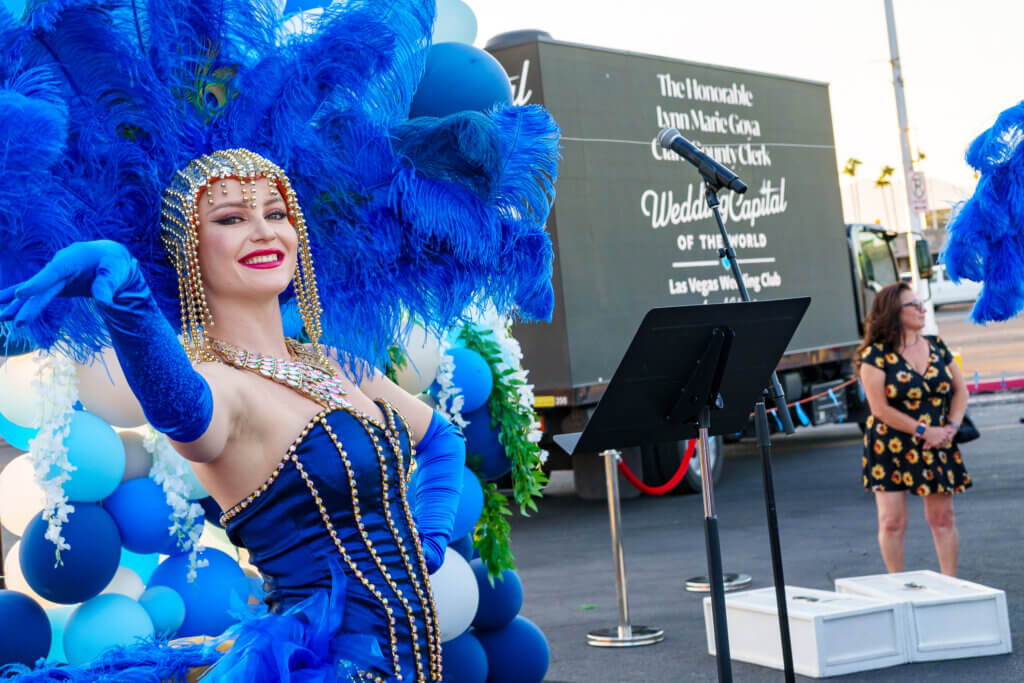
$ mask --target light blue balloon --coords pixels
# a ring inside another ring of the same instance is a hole
[[[193,469],[188,466],[182,479],[187,489],[186,493],[189,500],[194,501],[209,497],[209,493],[205,489],[200,482]]]
[[[184,621],[186,613],[186,608],[183,598],[174,590],[165,586],[155,586],[145,590],[139,598],[139,604],[145,609],[153,623],[154,629],[159,636],[172,636],[180,628]]]
[[[65,626],[64,635],[64,650],[70,665],[79,666],[93,660],[112,647],[131,645],[140,639],[149,638],[154,635],[153,623],[147,612],[139,602],[120,594],[102,594],[82,604],[72,613]]]
[[[25,0],[3,0],[4,7],[16,18],[20,18],[24,12],[26,3]]]
[[[472,9],[463,0],[436,0],[436,20],[433,33],[432,43],[451,42],[458,42],[472,45],[475,40],[478,28],[476,17]]]
[[[159,563],[159,553],[145,554],[137,554],[122,547],[119,565],[132,570],[138,575],[144,584],[148,583],[149,579]]]
[[[62,663],[67,663],[67,659],[64,651],[63,638],[66,624],[71,614],[77,609],[78,605],[65,605],[46,609],[45,611],[51,627],[52,639],[50,650],[47,656],[47,660]]]
[[[123,478],[126,465],[126,457],[123,443],[111,426],[96,415],[82,411],[74,411],[70,421],[68,436],[64,439],[68,460],[75,469],[70,474],[70,478],[63,486],[65,494],[71,502],[97,502],[113,493]],[[50,476],[55,476],[59,470],[51,467]]]
[[[12,422],[0,413],[0,436],[9,444],[15,448],[24,451],[29,451],[29,441],[34,438],[38,433],[38,428],[25,427]]]

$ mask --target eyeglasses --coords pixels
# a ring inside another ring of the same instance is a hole
[[[920,311],[925,312],[926,306],[924,301],[915,300],[901,304],[901,308],[912,307]]]

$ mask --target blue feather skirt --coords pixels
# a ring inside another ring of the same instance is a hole
[[[222,635],[206,642],[149,640],[109,650],[95,661],[83,666],[58,665],[51,662],[41,663],[34,670],[20,664],[11,664],[0,668],[0,678],[27,683],[62,681],[73,683],[163,683],[198,680],[208,683],[244,681],[248,683],[336,683],[386,678],[390,667],[374,637],[342,631],[347,579],[340,569],[332,566],[332,586],[330,592],[320,591],[283,612],[255,615],[245,606],[237,604],[234,612],[241,620]]]

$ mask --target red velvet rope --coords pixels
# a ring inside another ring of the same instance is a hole
[[[653,487],[645,485],[628,467],[622,459],[618,464],[618,470],[631,484],[642,492],[651,495],[663,495],[674,489],[682,479],[688,468],[696,447],[696,439],[688,440],[686,451],[677,471],[670,480],[661,486]],[[826,391],[818,394],[789,403],[787,407],[792,407],[798,404],[807,403],[822,397],[826,396],[830,393]],[[831,389],[832,392],[846,387],[858,381],[857,378],[853,378]],[[776,412],[774,407],[767,412]]]
[[[696,445],[696,440],[692,439],[687,442],[686,450],[679,467],[677,471],[670,480],[661,486],[653,487],[646,485],[630,471],[624,460],[620,460],[618,464],[618,470],[631,484],[644,493],[651,495],[663,495],[674,489],[682,479],[688,468],[695,451]]]

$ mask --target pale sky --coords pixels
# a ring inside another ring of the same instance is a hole
[[[630,0],[615,3],[572,0],[467,0],[478,20],[477,46],[498,33],[529,27],[548,31],[554,39],[829,82],[839,167],[851,156],[864,161],[858,179],[875,179],[884,164],[902,168],[883,0],[732,0],[712,3],[689,0]],[[912,144],[928,156],[918,169],[956,185],[973,186],[973,174],[962,158],[969,141],[993,123],[998,113],[1024,99],[1024,70],[1020,34],[1024,26],[1024,2],[1016,0],[895,0],[895,13]]]

